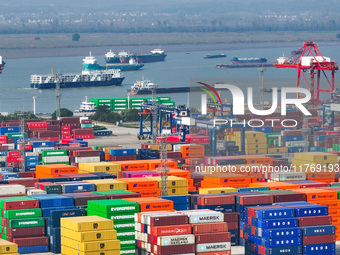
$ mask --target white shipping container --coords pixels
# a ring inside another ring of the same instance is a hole
[[[3,146],[7,146],[8,148],[8,150],[15,150],[15,144],[14,143],[10,143],[8,144],[3,144]]]
[[[100,156],[94,156],[90,157],[75,157],[75,163],[93,163],[100,162]]]
[[[12,185],[7,184],[5,185],[0,185],[0,195],[20,194],[26,194],[26,190],[25,186],[16,184]]]
[[[58,163],[69,162],[69,156],[47,156],[49,157],[44,157],[43,160],[44,163]]]
[[[0,156],[0,162],[2,162],[6,161],[7,157],[8,156]]]
[[[47,150],[55,150],[55,148],[53,147],[36,147],[38,148],[33,148],[33,152],[41,153],[42,151]]]
[[[289,147],[287,148],[294,147],[304,147],[307,143],[308,145],[308,141],[292,141],[288,142],[285,142],[285,147]]]
[[[194,211],[182,211],[181,213],[188,215],[190,224],[203,223],[210,223],[223,222],[224,220],[224,215],[223,213],[210,210],[198,210]]]
[[[179,235],[165,236],[161,236],[157,238],[157,245],[162,246],[180,245],[193,244],[195,243],[195,236],[192,234],[189,234],[185,235]]]
[[[26,152],[25,155],[28,156],[39,156],[39,153],[35,152]]]
[[[231,242],[220,242],[216,243],[209,243],[197,244],[196,247],[196,252],[210,252],[223,251],[227,251],[231,250]]]
[[[27,191],[27,195],[36,195],[47,194],[47,192],[43,190],[37,189],[32,189]]]
[[[306,180],[307,176],[306,177],[306,173],[288,172],[284,172],[280,173],[266,173],[271,175],[266,178],[271,177],[269,178],[273,181],[281,181],[298,180]]]

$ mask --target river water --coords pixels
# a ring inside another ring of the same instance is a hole
[[[278,46],[269,48],[267,44],[261,44],[238,47],[224,47],[218,46],[219,50],[213,47],[198,48],[193,47],[191,51],[189,46],[171,46],[171,50],[167,51],[166,46],[163,47],[168,55],[164,62],[148,63],[140,70],[124,72],[125,78],[122,86],[61,89],[61,106],[73,110],[78,109],[85,96],[92,98],[127,97],[126,90],[137,80],[141,80],[143,76],[162,87],[190,86],[190,80],[198,80],[216,82],[225,82],[239,86],[243,91],[247,87],[253,87],[256,92],[260,85],[260,77],[258,68],[220,69],[216,68],[216,64],[227,64],[232,57],[266,57],[270,63],[275,62],[277,58],[283,55],[290,56],[290,52],[299,48],[300,44],[296,43],[294,48],[291,43],[282,43]],[[52,72],[52,67],[54,73],[79,73],[82,69],[82,60],[86,55],[81,56],[43,57],[7,58],[4,71],[0,76],[0,112],[7,112],[11,113],[17,110],[33,111],[33,96],[36,96],[36,113],[50,113],[54,111],[56,106],[55,99],[55,90],[38,90],[30,88],[30,74],[47,74]],[[264,84],[266,88],[296,86],[297,69],[282,69],[269,67],[264,74]],[[338,62],[340,61],[340,41],[320,44],[319,49],[322,54]],[[184,92],[183,94],[169,94],[177,104],[186,104],[189,96]],[[226,54],[228,58],[206,59],[202,58],[206,54],[219,54],[222,53]],[[104,54],[107,52],[103,50],[101,54],[97,51],[96,58],[100,64],[104,64]],[[329,99],[329,94],[323,93],[321,99]],[[253,100],[259,100],[260,94],[256,93]],[[339,79],[336,73],[336,88],[338,84]],[[265,99],[269,100],[270,94],[266,94]],[[306,87],[304,81],[301,80],[302,87]],[[328,88],[328,84],[323,84],[324,88]],[[308,72],[304,74],[308,77]]]

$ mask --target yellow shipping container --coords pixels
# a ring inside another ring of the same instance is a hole
[[[247,144],[245,145],[245,149],[267,149],[267,144],[265,143],[250,143],[252,144]],[[236,147],[237,146],[241,147],[241,143],[236,143]]]
[[[174,176],[169,176],[167,177],[168,181],[168,188],[173,187],[183,187],[188,186],[188,181],[187,179]],[[159,183],[159,188],[161,188],[161,177],[146,177],[149,179],[157,180]]]
[[[238,190],[237,188],[227,187],[222,187],[218,188],[200,188],[199,190],[199,194],[216,194],[225,193],[238,192]]]
[[[85,180],[86,182],[91,183],[96,185],[96,190],[99,191],[119,190],[127,190],[127,184],[124,182],[112,179],[102,179],[98,180]]]
[[[148,145],[148,148],[153,150],[157,150],[160,151],[160,145]],[[171,144],[167,144],[166,146],[167,150],[171,151],[172,149],[172,145]]]
[[[0,254],[5,254],[18,253],[18,245],[14,243],[1,239],[0,240]]]
[[[305,170],[305,169],[313,171],[313,169],[320,169],[321,167],[321,170],[330,170],[334,169],[335,170],[337,165],[339,165],[339,163],[338,161],[320,162],[314,162],[305,160],[295,159],[296,158],[292,159],[292,166],[295,166],[296,170],[300,170],[301,169]],[[333,167],[331,166],[332,164],[333,166]]]
[[[168,188],[168,196],[177,195],[187,195],[188,193],[188,186],[184,187],[178,187]]]
[[[263,132],[251,131],[246,131],[245,133],[245,137],[246,139],[251,138],[262,138],[264,137],[264,133]],[[239,130],[238,132],[234,132],[234,133],[237,137],[241,137],[241,133]]]
[[[68,229],[62,228],[61,229],[61,236],[62,236],[78,241],[84,242],[91,241],[108,240],[112,240],[117,239],[117,231],[113,229],[111,230],[92,231],[82,232],[76,232]]]
[[[110,150],[113,149],[124,149],[127,147],[119,146],[115,146],[111,147],[104,147],[103,150],[105,154],[110,154]]]
[[[81,251],[87,252],[96,251],[119,250],[120,250],[120,241],[118,240],[107,240],[97,241],[81,242],[61,236],[61,244],[68,247],[76,247]]]
[[[324,162],[326,163],[332,161],[337,161],[338,159],[336,154],[327,153],[321,152],[306,152],[302,153],[295,153],[294,156],[295,159],[304,160],[314,162]]]
[[[247,150],[246,148],[245,153],[249,155],[258,154],[266,154],[267,152],[267,148],[263,149],[249,149]]]
[[[268,152],[269,154],[282,153],[288,153],[288,147],[279,147],[277,148],[268,148]]]
[[[62,228],[70,229],[71,230],[81,232],[87,231],[102,230],[112,230],[113,228],[113,221],[108,219],[103,218],[98,216],[84,216],[80,217],[77,217],[61,218],[60,223]]]
[[[79,251],[79,253],[77,249],[75,249],[62,245],[61,248],[61,254],[64,255],[120,255],[120,250],[113,250],[99,251],[95,251],[89,252],[90,251],[83,252],[85,251]]]
[[[115,164],[110,162],[98,162],[94,163],[79,163],[79,170],[83,170],[87,172],[99,172],[116,173],[120,171],[121,171],[121,167],[119,164]]]

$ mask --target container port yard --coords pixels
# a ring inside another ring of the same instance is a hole
[[[295,86],[288,87],[272,88],[272,104],[264,104],[264,90],[258,89],[262,100],[259,105],[251,100],[252,90],[248,89],[247,103],[242,91],[235,85],[219,83],[198,82],[194,84],[196,90],[190,96],[190,105],[178,104],[170,97],[157,95],[155,87],[150,87],[151,95],[147,97],[91,97],[85,101],[94,107],[107,106],[112,113],[130,109],[137,109],[140,121],[132,123],[140,128],[133,128],[111,123],[98,122],[86,116],[60,117],[56,119],[27,119],[27,112],[18,112],[19,120],[3,120],[0,124],[0,207],[1,211],[0,254],[117,255],[121,254],[156,255],[191,254],[204,255],[275,255],[279,254],[310,255],[330,255],[339,253],[340,229],[340,93],[334,80],[338,65],[334,60],[321,54],[315,42],[306,42],[289,57],[279,57],[272,68],[288,68],[298,72]],[[226,91],[234,97],[232,102],[224,100]],[[329,99],[322,100],[325,93]],[[95,128],[102,125],[101,131]]]

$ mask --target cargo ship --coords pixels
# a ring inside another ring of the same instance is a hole
[[[131,58],[130,59],[128,63],[124,63],[106,64],[105,66],[98,64],[96,59],[90,52],[89,56],[88,56],[84,59],[83,60],[83,66],[85,70],[90,71],[106,70],[115,69],[119,69],[122,71],[130,71],[137,70],[141,69],[144,65],[143,63],[138,63],[135,59]]]
[[[130,58],[134,58],[137,61],[142,63],[146,63],[155,62],[164,61],[167,55],[168,54],[165,54],[163,50],[159,49],[153,49],[155,50],[151,50],[151,54],[135,54],[129,55],[128,53],[125,57],[121,57],[120,59],[122,63],[126,63],[128,62]]]
[[[119,55],[116,54],[110,50],[110,51],[105,54],[105,62],[108,63],[120,63],[120,60]]]
[[[206,54],[208,55],[204,55],[203,58],[205,59],[220,58],[224,58],[228,55],[222,54],[218,54],[214,55]]]
[[[154,83],[149,80],[144,80],[144,79],[140,81],[137,81],[132,85],[130,89],[127,89],[129,95],[141,95],[152,94],[152,90],[155,89],[156,94],[178,93],[183,93],[196,91],[200,90],[200,87],[179,87],[163,88],[159,88],[157,84]]]
[[[257,63],[266,63],[267,61],[267,59],[265,58],[243,58],[233,57],[230,61],[231,61],[231,63],[236,64],[240,64]]]
[[[107,70],[103,71],[96,71],[92,72],[88,71],[83,71],[82,73],[74,74],[66,74],[60,75],[60,88],[65,88],[88,87],[109,86],[113,86],[113,85],[117,86],[121,85],[125,77],[123,75],[119,70]],[[36,89],[52,89],[56,88],[57,76],[52,74],[50,75],[31,75],[30,80],[30,87]]]
[[[219,64],[215,66],[218,68],[222,68],[220,69],[226,68],[224,69],[233,68],[249,68],[266,67],[273,67],[273,64],[271,63],[247,63],[243,64]]]

